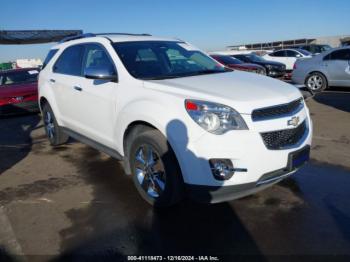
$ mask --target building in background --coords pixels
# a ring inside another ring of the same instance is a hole
[[[271,50],[278,49],[295,47],[309,45],[328,45],[332,47],[337,47],[350,44],[350,35],[344,35],[342,36],[330,36],[326,37],[308,38],[297,39],[289,40],[285,40],[269,42],[264,42],[249,44],[244,44],[228,46],[226,49],[229,50],[242,50],[240,51],[247,50]]]
[[[43,64],[41,59],[17,59],[16,62],[16,68],[28,68],[41,67],[42,65]]]

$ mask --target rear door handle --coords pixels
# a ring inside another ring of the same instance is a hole
[[[79,85],[75,85],[74,88],[74,89],[78,91],[82,91],[82,89]]]
[[[57,81],[55,79],[51,79],[49,80],[51,83],[55,83]]]

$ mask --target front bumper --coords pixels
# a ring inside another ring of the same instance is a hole
[[[224,186],[214,186],[192,185],[187,184],[186,187],[187,192],[190,198],[198,202],[209,203],[215,203],[232,200],[244,197],[248,195],[253,194],[266,188],[288,177],[297,171],[306,161],[303,161],[300,165],[293,167],[293,163],[292,154],[289,154],[288,163],[284,168],[267,173],[261,176],[259,180],[255,182],[247,183],[238,185]],[[310,150],[310,146],[306,144],[306,146],[299,150],[293,152],[293,154],[304,151],[309,155]]]
[[[269,76],[275,78],[283,77],[285,75],[286,71],[284,70],[271,69],[267,69],[266,73],[268,77]]]
[[[0,106],[0,115],[10,115],[23,114],[31,112],[38,112],[39,110],[37,99],[33,101],[28,101],[17,103],[9,104]]]
[[[267,187],[296,171],[288,168],[290,160],[290,154],[311,145],[312,133],[312,124],[308,110],[305,106],[304,109],[293,115],[300,118],[300,123],[305,122],[307,126],[307,131],[297,143],[287,148],[272,150],[268,149],[263,140],[261,134],[265,132],[291,128],[287,126],[287,122],[292,118],[289,116],[263,121],[253,121],[250,115],[242,115],[250,130],[237,130],[228,132],[222,135],[215,135],[205,132],[200,138],[193,141],[191,139],[187,145],[186,150],[181,153],[177,152],[177,156],[179,160],[185,183],[191,196],[196,199],[198,195],[206,202],[217,202],[240,197],[251,194]],[[221,181],[215,179],[210,168],[209,159],[229,159],[237,170],[230,179]],[[267,178],[267,173],[278,178],[265,183],[260,183]]]

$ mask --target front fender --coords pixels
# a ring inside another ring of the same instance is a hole
[[[167,129],[167,125],[172,119],[176,119],[180,117],[177,113],[168,109],[172,107],[170,107],[160,103],[156,103],[153,101],[141,100],[143,101],[137,101],[130,103],[121,110],[118,114],[119,116],[116,122],[115,134],[116,138],[116,147],[119,152],[124,156],[124,150],[123,145],[124,135],[127,129],[132,123],[139,122],[145,122],[153,126],[161,132],[169,141],[170,144],[172,139],[172,134]]]
[[[118,115],[120,115],[116,124],[116,149],[125,157],[124,146],[124,135],[128,127],[133,123],[141,121],[149,124],[153,126],[161,132],[167,140],[175,154],[179,164],[185,182],[189,181],[191,167],[187,158],[195,156],[194,150],[190,148],[191,140],[195,140],[201,136],[205,131],[198,126],[187,114],[184,107],[184,103],[183,99],[178,98],[174,98],[165,103],[158,103],[154,101],[146,101],[148,100],[137,101],[128,104]]]

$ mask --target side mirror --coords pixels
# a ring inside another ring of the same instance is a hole
[[[301,58],[302,56],[299,54],[296,55],[297,58]]]
[[[88,67],[90,68],[86,68],[84,72],[84,76],[89,79],[104,80],[114,81],[118,81],[118,77],[114,69],[113,68],[99,67]]]

